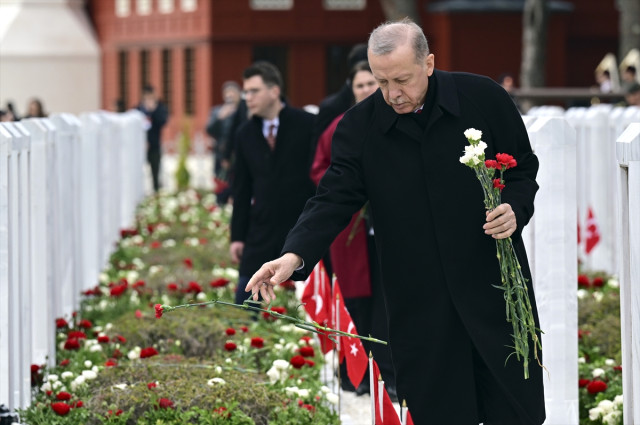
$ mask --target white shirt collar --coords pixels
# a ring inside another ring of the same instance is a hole
[[[276,135],[279,127],[279,117],[277,117],[272,120],[263,120],[263,128],[262,130],[265,137],[265,139],[268,135],[270,126],[273,125],[275,126],[274,133]]]

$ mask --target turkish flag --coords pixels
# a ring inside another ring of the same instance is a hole
[[[600,241],[600,235],[596,219],[590,206],[588,210],[588,215],[586,225],[585,251],[588,255],[593,249]]]
[[[401,422],[390,398],[384,386],[382,386],[382,396],[379,391],[379,385],[384,381],[379,381],[379,377],[381,376],[377,363],[373,359],[373,368],[374,384],[373,393],[375,404],[375,410],[376,414],[375,425],[401,425]]]
[[[312,320],[323,326],[333,327],[333,323],[332,319],[333,313],[332,309],[331,286],[327,272],[321,259],[308,278],[301,299],[307,312]],[[318,334],[319,336],[322,352],[325,354],[333,349],[336,345],[324,334]]]
[[[360,384],[366,371],[368,364],[368,359],[361,341],[359,338],[343,336],[339,336],[340,363],[346,358],[347,374],[353,386],[357,388]],[[339,317],[338,330],[352,334],[357,334],[357,330],[350,315],[345,307],[343,298],[339,286],[337,278],[334,282],[334,301],[336,305],[337,316]]]

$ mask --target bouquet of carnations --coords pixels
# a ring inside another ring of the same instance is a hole
[[[501,285],[492,285],[503,291],[506,304],[506,320],[513,324],[513,352],[508,356],[507,361],[514,353],[517,359],[523,361],[525,379],[529,378],[529,338],[534,343],[534,357],[541,366],[538,350],[541,350],[541,343],[538,337],[526,282],[524,277],[510,237],[503,239],[496,239],[497,253],[501,274]],[[472,168],[481,184],[484,194],[485,208],[490,211],[501,205],[501,192],[505,186],[503,175],[506,170],[516,166],[517,162],[511,155],[497,152],[495,160],[485,160],[486,143],[481,140],[482,131],[470,128],[463,133],[471,145],[465,146],[465,154],[460,158],[460,162]],[[496,171],[499,171],[499,177],[495,177]]]

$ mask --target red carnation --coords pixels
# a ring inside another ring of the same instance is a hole
[[[57,415],[63,416],[69,413],[71,407],[67,404],[63,402],[54,402],[56,403],[51,403],[51,407]]]
[[[191,281],[190,283],[189,281],[188,287],[186,290],[186,292],[192,292],[197,294],[198,293],[203,292],[202,288],[197,282],[193,281]]]
[[[117,361],[115,359],[111,358],[105,362],[105,367],[113,367],[117,366]]]
[[[79,342],[77,338],[68,338],[64,345],[64,349],[67,350],[76,350],[80,348],[80,346]]]
[[[174,403],[170,399],[164,398],[160,398],[158,401],[158,403],[159,407],[165,409],[169,408],[173,408]]]
[[[157,249],[161,247],[162,246],[161,242],[156,240],[151,242],[150,247],[153,249]]]
[[[29,367],[32,369],[30,369],[32,374],[37,373],[39,372],[40,366],[35,364],[33,364]]]
[[[312,357],[315,355],[313,347],[306,345],[308,346],[304,346],[300,347],[299,351],[302,356],[305,357]]]
[[[302,368],[305,364],[305,360],[303,356],[301,355],[295,355],[297,356],[293,356],[290,360],[290,364],[295,368],[298,369]]]
[[[214,288],[218,288],[227,286],[227,285],[230,281],[227,279],[223,278],[219,278],[210,282],[210,286]]]
[[[222,406],[213,410],[213,414],[215,414],[219,416],[227,418],[227,419],[231,417],[231,413],[227,411],[227,408],[223,406]]]
[[[187,258],[183,260],[183,262],[187,268],[191,269],[193,267],[193,263],[191,259],[189,258]]]
[[[248,327],[243,325],[243,326],[240,327],[240,328],[244,333],[248,332],[249,328],[248,330]]]
[[[307,359],[305,359],[305,364],[306,364],[311,367],[315,366],[315,362],[311,360]]]
[[[79,408],[83,407],[83,401],[79,400],[77,401],[73,404],[74,409],[75,408]]]
[[[97,339],[99,343],[108,343],[109,341],[109,337],[105,335],[99,335]]]
[[[615,366],[612,368],[616,371],[622,371],[622,366]]]
[[[65,359],[60,362],[60,366],[67,366],[70,362],[70,360],[69,359]]]
[[[63,318],[57,318],[56,321],[56,326],[58,329],[67,327],[68,326],[68,322]]]
[[[67,336],[68,336],[68,338],[87,339],[87,335],[84,332],[75,330],[77,331],[70,331]]]
[[[115,349],[113,352],[111,357],[115,359],[117,359],[123,356],[122,352],[118,349]]]
[[[302,404],[301,407],[308,410],[310,412],[314,412],[315,408],[313,405],[307,404]]]
[[[126,344],[126,338],[120,335],[116,335],[113,339],[115,341],[117,341],[124,344],[125,342]]]
[[[604,286],[604,279],[601,277],[595,277],[592,282],[592,286],[596,287],[600,287]]]
[[[222,193],[229,187],[229,183],[217,177],[214,177],[214,192],[216,195],[220,195]]]
[[[587,391],[591,394],[597,394],[597,393],[605,391],[607,388],[607,384],[604,382],[600,380],[594,380],[587,385]]]
[[[302,336],[300,339],[300,340],[305,342],[306,344],[310,344],[310,342],[312,339],[311,337],[307,336]]]
[[[493,160],[485,160],[485,167],[489,169],[491,168],[495,169],[499,169],[501,168],[497,161]]]
[[[583,274],[582,274],[578,276],[578,286],[587,287],[591,286],[590,285],[590,281],[589,277]]]
[[[160,303],[156,304],[155,303],[154,309],[155,307],[155,317],[157,318],[161,318],[163,314],[163,308],[162,304],[158,304]]]
[[[120,416],[123,412],[123,410],[122,409],[118,409],[115,413],[116,417],[117,416]],[[114,412],[112,410],[108,410],[107,415],[108,416],[110,416],[114,414]]]
[[[157,387],[157,383],[155,382],[151,382],[147,384],[148,389],[152,389]]]
[[[260,337],[253,337],[251,340],[251,346],[255,348],[263,348],[264,346],[264,339]]]
[[[167,285],[167,289],[170,291],[177,291],[179,289],[177,284],[175,283],[170,283]]]
[[[501,183],[501,179],[499,178],[495,178],[497,179],[493,179],[493,186],[494,188],[498,188],[501,192],[504,189],[505,185]]]
[[[141,287],[144,287],[145,285],[145,281],[141,280],[140,280],[136,282],[131,286],[135,288]]]
[[[72,397],[73,396],[69,393],[64,391],[60,391],[56,396],[56,399],[62,401],[66,401],[71,399]]]
[[[148,348],[143,348],[140,353],[140,358],[146,358],[158,355],[158,351],[153,347],[146,347]]]
[[[591,381],[588,379],[579,379],[579,388],[582,388],[587,386]]]
[[[231,336],[236,334],[236,333],[235,329],[231,328],[227,328],[225,331],[226,335]]]
[[[116,285],[110,289],[110,296],[114,297],[118,297],[122,295],[126,290],[128,286],[129,285],[125,283],[125,284]]]
[[[94,326],[93,325],[90,321],[86,319],[83,319],[79,322],[78,327],[88,329],[89,329]]]
[[[135,317],[139,319],[142,318],[143,314],[142,314],[141,310],[137,309],[135,312]]]
[[[515,159],[511,155],[503,153],[499,153],[497,154],[496,155],[496,159],[498,163],[501,167],[506,166],[506,169],[513,168],[517,165],[517,163]]]
[[[226,341],[224,348],[228,351],[234,351],[237,347],[237,346],[234,342],[228,341],[227,343]]]

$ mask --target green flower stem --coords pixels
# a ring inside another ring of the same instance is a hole
[[[199,307],[218,304],[241,309],[266,313],[275,318],[282,319],[289,322],[302,329],[317,333],[328,334],[330,338],[340,335],[364,340],[385,345],[389,344],[385,341],[368,336],[363,336],[349,333],[323,326],[315,322],[309,322],[301,319],[276,312],[270,309],[265,309],[248,303],[260,304],[250,300],[246,300],[242,305],[218,300],[211,300],[205,302],[179,305],[175,306],[166,305],[162,304],[163,313],[167,313],[177,309]]]

